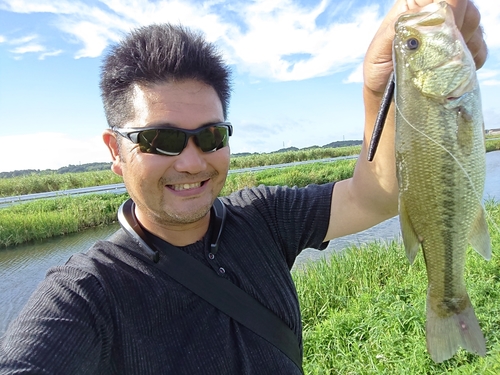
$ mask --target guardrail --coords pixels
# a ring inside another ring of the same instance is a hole
[[[105,193],[114,193],[119,194],[127,192],[123,183],[107,185],[71,189],[56,191],[4,197],[0,197],[0,208],[6,207],[14,204],[26,202],[31,200],[53,198],[64,196],[69,196],[86,194]],[[288,163],[266,166],[253,167],[241,169],[229,170],[229,174],[235,173],[254,172],[267,169],[290,167],[291,166],[323,162],[329,162],[357,158],[358,155],[312,160],[298,162]]]

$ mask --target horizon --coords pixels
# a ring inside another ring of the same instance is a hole
[[[345,140],[343,141],[336,141],[326,144],[322,146],[314,145],[302,148],[297,148],[293,146],[272,151],[265,153],[248,153],[244,152],[242,153],[232,153],[231,151],[230,157],[242,157],[250,155],[261,154],[268,154],[284,152],[293,151],[291,152],[306,150],[315,148],[340,147],[344,146],[329,146],[330,144],[338,142],[360,142],[361,145],[362,140]],[[0,179],[5,177],[2,175],[13,173],[19,173],[23,176],[23,172],[30,172],[34,171],[38,173],[39,172],[56,172],[60,170],[73,167],[77,167],[95,164],[107,164],[111,165],[112,161],[97,161],[88,163],[72,164],[64,165],[56,169],[46,168],[48,169],[27,169],[7,171],[0,171]]]
[[[108,127],[103,113],[98,84],[101,61],[108,48],[132,28],[156,22],[179,23],[204,33],[208,41],[216,43],[233,72],[233,89],[228,119],[235,126],[230,145],[232,153],[267,153],[290,147],[304,148],[349,139],[362,139],[364,123],[362,92],[362,63],[365,52],[380,23],[394,1],[354,0],[292,0],[218,1],[188,0],[156,1],[62,0],[44,3],[34,0],[0,0],[0,117],[2,121],[0,172],[30,169],[57,169],[64,166],[111,161],[109,153],[101,139],[102,131]],[[489,53],[487,63],[478,71],[486,129],[500,128],[500,109],[497,104],[500,91],[500,5],[486,0],[476,0],[475,4],[480,9]]]

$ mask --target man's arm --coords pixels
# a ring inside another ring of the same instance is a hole
[[[370,45],[364,60],[364,79],[363,94],[365,110],[365,123],[362,150],[356,165],[353,177],[335,184],[333,192],[329,227],[325,240],[328,240],[353,233],[366,229],[396,215],[398,211],[398,187],[396,178],[394,109],[391,105],[375,157],[372,162],[367,161],[367,152],[377,114],[386,84],[393,69],[392,56],[392,43],[394,36],[394,24],[401,13],[421,7],[441,0],[398,0],[385,18]],[[486,60],[487,50],[479,24],[480,15],[476,7],[468,0],[447,0],[453,9],[456,23],[474,57],[477,69],[481,67]]]
[[[104,353],[109,353],[109,340],[112,324],[110,319],[104,319],[109,313],[106,306],[100,301],[107,301],[104,292],[95,278],[77,269],[67,269],[57,272],[55,268],[50,270],[45,280],[41,283],[15,321],[13,321],[0,341],[0,374],[93,374],[97,372]]]

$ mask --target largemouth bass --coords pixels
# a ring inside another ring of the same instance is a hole
[[[396,32],[393,48],[395,66],[396,156],[399,190],[399,210],[402,235],[407,256],[412,264],[421,245],[423,250],[428,278],[426,336],[428,353],[435,362],[441,362],[453,356],[460,346],[470,352],[486,355],[485,341],[465,287],[464,274],[466,251],[469,244],[486,259],[491,259],[491,243],[482,203],[485,175],[484,127],[481,108],[480,93],[473,59],[454,21],[452,10],[445,2],[424,7],[417,13],[401,15],[395,26]]]

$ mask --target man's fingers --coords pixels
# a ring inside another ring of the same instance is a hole
[[[477,70],[484,65],[487,55],[487,47],[484,40],[483,31],[482,27],[480,26],[481,16],[479,11],[475,5],[470,1],[468,1],[462,24],[457,23],[458,28],[459,27],[463,37],[474,59]]]
[[[475,65],[476,65],[476,69],[480,69],[484,64],[486,60],[487,56],[487,47],[483,35],[483,31],[481,27],[478,27],[467,43],[467,47],[468,47],[474,59]]]
[[[470,38],[474,37],[478,28],[480,24],[481,16],[478,9],[473,3],[469,1],[467,5],[466,11],[460,24],[456,20],[456,23],[462,34],[465,41],[468,42]]]

